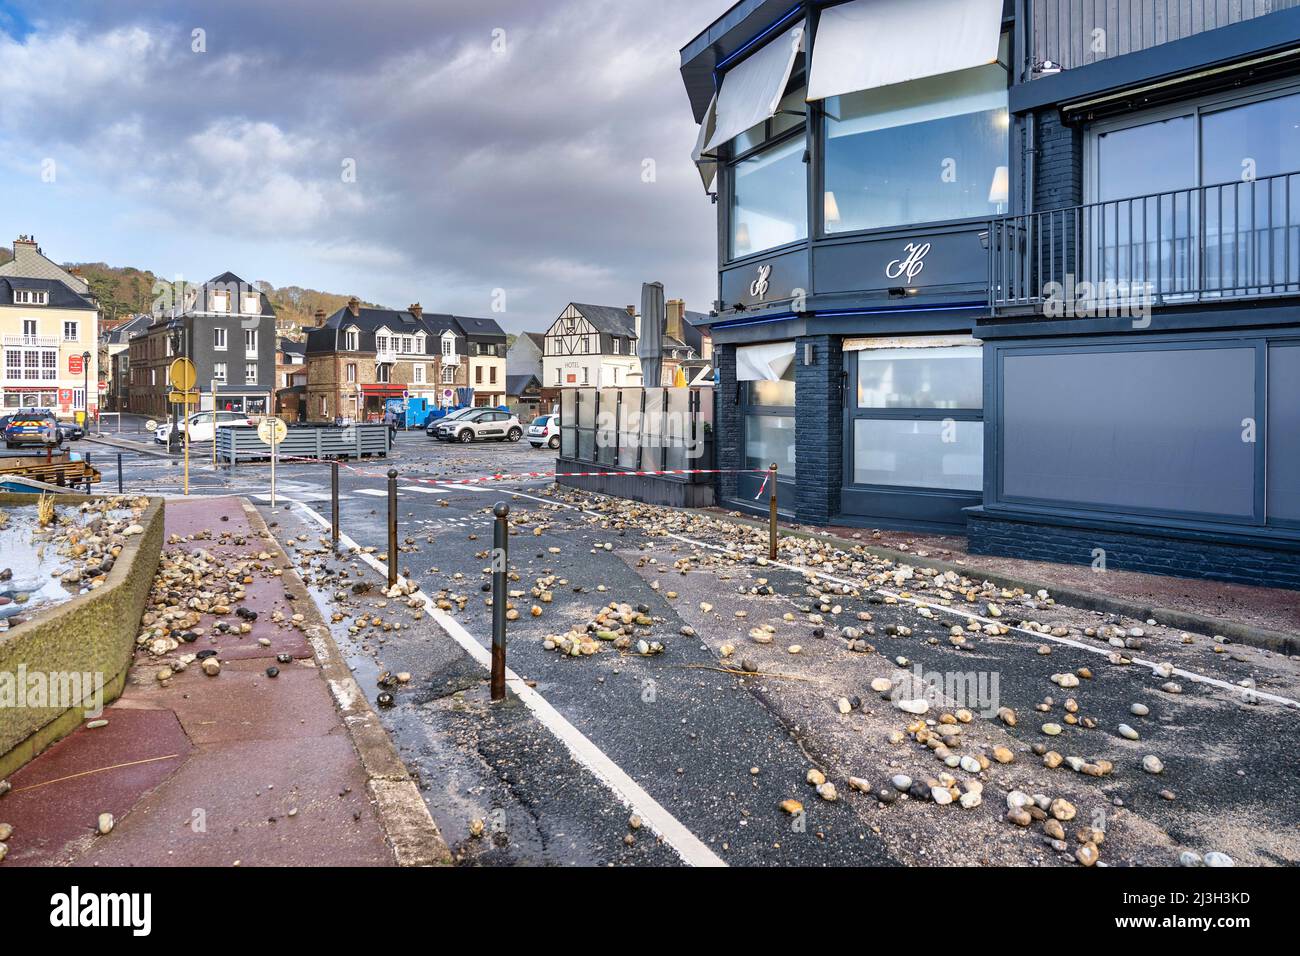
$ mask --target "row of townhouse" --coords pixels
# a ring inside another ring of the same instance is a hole
[[[389,399],[423,398],[436,408],[463,404],[498,405],[506,403],[506,334],[494,320],[439,314],[426,314],[417,302],[404,311],[366,307],[355,297],[306,336],[306,378],[302,387],[306,419],[317,421],[381,419]]]
[[[97,345],[100,311],[85,278],[62,267],[45,256],[32,236],[20,236],[13,244],[13,258],[0,267],[0,346],[4,350],[0,386],[0,402],[5,410],[27,407],[50,408],[59,418],[95,417],[99,410],[99,366]]]
[[[717,299],[708,318],[719,370],[715,430],[719,469],[780,467],[781,507],[801,523],[919,528],[967,534],[971,551],[1300,587],[1300,7],[1290,2],[1013,0],[741,0],[681,49],[681,74],[699,130],[694,159],[718,212]],[[725,473],[719,482],[723,504],[744,508],[758,493],[761,476]]]

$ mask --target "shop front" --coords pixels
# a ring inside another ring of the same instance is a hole
[[[406,397],[406,388],[403,384],[389,383],[368,383],[361,386],[362,400],[361,410],[362,420],[369,422],[378,422],[383,421],[390,400],[400,400]]]
[[[969,551],[1072,563],[1300,587],[1300,456],[1297,451],[1300,363],[1300,51],[1293,49],[1300,11],[1269,12],[1233,25],[1204,25],[1205,37],[1173,38],[1062,70],[1051,26],[1036,18],[1041,5],[990,0],[741,0],[682,49],[682,76],[700,129],[693,158],[718,213],[718,296],[708,318],[718,370],[716,423],[720,498],[727,507],[763,509],[763,469],[776,462],[779,510],[802,523],[943,530],[965,534]]]
[[[718,459],[738,474],[720,481],[720,496],[733,507],[762,507],[762,469],[778,464],[778,508],[799,521],[957,529],[965,524],[963,509],[982,503],[984,395],[982,347],[974,326],[988,314],[989,218],[1005,212],[1013,179],[1008,111],[1010,31],[1004,28],[1002,0],[932,0],[932,15],[917,21],[913,5],[897,0],[852,0],[838,5],[741,3],[682,51],[682,73],[702,127],[694,156],[706,188],[716,196],[719,217],[718,294],[709,322],[719,368]]]

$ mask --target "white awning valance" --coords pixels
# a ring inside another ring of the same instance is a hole
[[[804,21],[799,21],[796,25],[775,35],[759,50],[725,73],[716,96],[716,127],[705,148],[710,151],[774,115],[788,85],[797,55],[803,50]]]
[[[716,92],[710,103],[700,127],[695,146],[692,153],[692,158],[702,179],[705,190],[711,192],[717,171],[717,162],[715,157],[711,155],[706,155],[706,144],[713,134],[716,127],[716,117],[717,97]]]
[[[736,349],[736,381],[778,381],[782,379],[795,359],[795,343],[791,341],[740,347]]]
[[[998,61],[1003,0],[854,0],[825,9],[820,16],[810,69],[807,99],[812,101],[964,70]]]

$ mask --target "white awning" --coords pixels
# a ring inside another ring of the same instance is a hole
[[[821,12],[811,64],[807,100],[812,101],[963,70],[998,61],[1003,0],[852,0]]]
[[[736,351],[736,381],[777,381],[781,380],[795,359],[795,342],[785,342],[739,347]]]
[[[716,127],[716,117],[717,97],[716,92],[710,103],[700,127],[695,146],[692,153],[692,158],[702,179],[705,190],[711,192],[717,171],[717,161],[712,155],[706,155],[706,144],[713,134]]]
[[[797,55],[803,50],[804,21],[799,21],[795,26],[772,37],[764,46],[724,74],[717,96],[716,128],[705,149],[710,151],[774,115],[788,85]]]

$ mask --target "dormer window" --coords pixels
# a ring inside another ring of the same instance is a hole
[[[261,308],[260,295],[255,293],[244,295],[243,300],[242,313],[249,315],[261,315]]]
[[[14,303],[20,305],[38,305],[43,306],[48,304],[49,291],[41,290],[14,290]]]
[[[230,309],[230,293],[226,291],[215,291],[210,294],[210,311],[218,313],[229,313]]]

